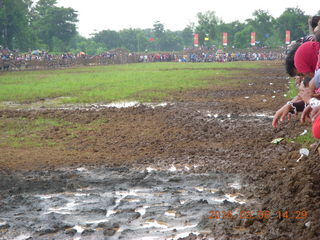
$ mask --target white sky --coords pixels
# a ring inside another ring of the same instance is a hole
[[[204,12],[208,10],[215,12],[217,17],[228,23],[235,20],[243,21],[248,18],[252,18],[252,14],[256,9],[268,10],[273,17],[279,17],[286,8],[293,7],[298,7],[306,13],[304,14],[315,15],[320,8],[316,0],[192,0],[99,0],[58,0],[58,6],[71,7],[79,12],[78,32],[83,36],[88,37],[94,32],[108,29],[117,31],[127,28],[139,28],[144,29],[153,27],[153,23],[158,20],[164,25],[165,29],[176,30],[182,30],[189,24],[196,21],[196,16],[198,12]]]

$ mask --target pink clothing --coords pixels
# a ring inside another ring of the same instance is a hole
[[[320,139],[320,114],[314,121],[312,127],[312,131],[313,135],[315,138]]]
[[[294,64],[296,68],[299,73],[304,73],[313,72],[316,70],[318,59],[318,54],[320,47],[320,43],[318,42],[310,42],[310,41],[302,44],[297,50],[294,57]]]

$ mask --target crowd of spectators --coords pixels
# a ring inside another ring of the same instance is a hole
[[[190,53],[186,52],[178,53],[171,53],[153,54],[155,53],[147,54],[143,54],[139,55],[139,62],[173,62],[171,61],[178,62],[220,62],[243,61],[248,61],[271,60],[284,60],[286,55],[284,50],[278,51],[270,51],[272,50],[266,51],[236,51],[228,52],[230,51],[225,52],[221,50],[208,52],[202,51],[195,51]]]
[[[118,49],[93,56],[80,52],[77,54],[69,53],[65,53],[58,55],[54,55],[44,51],[36,50],[25,53],[20,53],[16,51],[11,51],[7,49],[0,49],[0,70],[6,70],[37,69],[50,68],[65,67],[77,65],[97,65],[116,64],[144,62],[218,62],[241,61],[277,60],[281,60],[285,58],[285,51],[281,49],[275,50],[259,50],[249,49],[246,51],[229,51],[206,49],[188,49],[181,52],[155,53],[143,52],[145,53],[130,53],[123,49]]]

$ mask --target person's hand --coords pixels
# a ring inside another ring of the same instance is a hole
[[[312,97],[317,98],[319,101],[320,99],[320,93],[314,93]]]
[[[302,113],[301,117],[300,119],[301,123],[305,123],[306,121],[311,122],[311,118],[310,115],[312,111],[312,110],[311,106],[307,106]]]
[[[320,106],[316,106],[318,107],[314,107],[311,112],[310,117],[312,121],[313,122],[320,114]]]
[[[286,118],[287,117],[289,121],[291,119],[291,115],[290,110],[291,112],[292,108],[290,104],[286,104],[282,107],[275,113],[272,124],[273,127],[276,128],[278,127],[278,123],[280,119],[280,122],[284,121]]]

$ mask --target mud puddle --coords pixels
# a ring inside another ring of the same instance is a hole
[[[220,173],[198,173],[194,171],[196,166],[177,167],[173,165],[166,170],[161,170],[150,167],[143,170],[133,170],[125,167],[121,168],[109,168],[89,170],[85,168],[80,168],[73,170],[65,170],[24,174],[20,177],[16,176],[14,180],[12,176],[3,177],[2,182],[9,184],[4,184],[0,200],[0,239],[158,239],[178,239],[191,235],[202,236],[210,232],[202,222],[208,222],[209,212],[216,209],[220,211],[231,209],[236,212],[239,207],[247,201],[241,193],[240,179],[235,176],[227,175]]]
[[[44,99],[39,101],[22,103],[18,102],[0,102],[0,108],[15,110],[35,111],[60,110],[72,111],[76,110],[93,111],[99,111],[104,109],[115,108],[120,109],[125,108],[138,107],[142,106],[154,109],[160,107],[165,107],[168,105],[173,105],[173,103],[164,102],[156,103],[149,102],[143,103],[136,101],[122,101],[107,103],[103,103],[81,104],[61,104],[62,99],[67,99],[70,97],[59,97],[57,98],[52,98]]]

